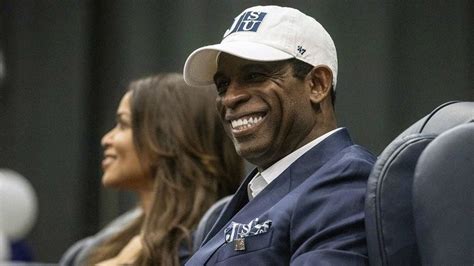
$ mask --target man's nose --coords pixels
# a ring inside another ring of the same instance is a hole
[[[240,104],[247,101],[250,97],[250,95],[245,88],[243,88],[236,83],[235,82],[230,84],[225,93],[222,97],[222,103],[226,108],[230,108],[231,109],[235,108]]]

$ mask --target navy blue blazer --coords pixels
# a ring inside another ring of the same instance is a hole
[[[247,185],[255,174],[256,170],[249,174],[223,212],[197,252],[193,255],[186,265],[348,265],[367,265],[367,250],[364,223],[364,200],[367,179],[375,160],[374,156],[364,148],[353,144],[345,128],[336,132],[301,156],[252,200],[248,202]],[[270,220],[271,224],[267,232],[243,237],[243,247],[237,248],[235,242],[225,242],[225,229],[230,227],[232,222],[248,224],[256,218],[262,222]]]

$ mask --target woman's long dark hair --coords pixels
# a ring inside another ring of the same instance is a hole
[[[132,127],[134,142],[141,161],[146,163],[154,174],[154,198],[149,215],[140,217],[121,232],[101,245],[90,257],[89,263],[94,264],[116,256],[132,237],[141,232],[144,237],[142,250],[136,262],[137,265],[179,265],[178,250],[182,245],[191,250],[191,233],[207,209],[219,198],[234,193],[240,182],[243,172],[243,162],[237,154],[231,141],[226,135],[214,107],[216,92],[213,87],[191,87],[185,84],[181,74],[171,73],[157,75],[132,82],[128,88],[131,94]]]

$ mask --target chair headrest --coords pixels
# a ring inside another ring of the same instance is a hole
[[[441,105],[424,117],[413,124],[400,134],[396,139],[399,139],[415,133],[421,133],[438,135],[443,132],[455,126],[474,121],[474,102],[467,102],[451,101]]]

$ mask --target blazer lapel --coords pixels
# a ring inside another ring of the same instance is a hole
[[[282,182],[275,182],[276,180],[269,184],[259,195],[249,202],[247,192],[247,185],[256,173],[256,169],[250,173],[239,188],[237,192],[228,204],[216,223],[213,227],[201,246],[199,250],[190,260],[190,265],[204,265],[209,259],[225,242],[225,237],[222,230],[227,227],[231,221],[237,221],[241,220],[247,222],[249,217],[253,218],[257,217],[265,210],[272,206],[285,195],[288,193],[290,183],[289,178],[282,177]],[[284,175],[282,173],[277,179]],[[271,194],[267,192],[271,190]]]
[[[225,207],[223,212],[218,218],[216,222],[204,240],[201,246],[202,246],[208,241],[227,224],[230,219],[249,202],[248,198],[247,189],[248,184],[252,178],[256,175],[258,169],[254,169],[250,174],[248,174],[243,183],[239,187],[236,193]]]

